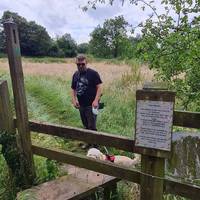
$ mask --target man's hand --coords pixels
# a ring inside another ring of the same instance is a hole
[[[78,101],[76,97],[76,92],[73,88],[71,91],[72,99],[72,103],[74,107],[78,109],[79,108],[80,108],[79,102]]]
[[[101,94],[101,84],[97,84],[99,85],[96,85],[97,93],[96,91],[96,96],[92,104],[92,107],[97,108],[99,105],[99,101]]]
[[[79,103],[75,98],[72,102],[74,107],[78,109],[80,107]]]
[[[92,107],[97,108],[99,103],[98,100],[94,100],[92,104]]]

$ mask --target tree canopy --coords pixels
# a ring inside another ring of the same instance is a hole
[[[61,37],[58,37],[57,40],[58,47],[63,51],[65,56],[68,57],[72,57],[76,56],[77,52],[77,45],[73,38],[72,38],[70,34],[67,33],[65,34]]]
[[[200,97],[200,67],[200,0],[161,0],[161,5],[157,4],[154,0],[127,0],[127,2],[139,7],[143,10],[150,8],[152,12],[148,19],[138,24],[141,29],[141,37],[132,37],[128,36],[128,31],[129,25],[122,15],[111,19],[107,19],[102,26],[97,26],[91,34],[91,40],[88,45],[86,44],[77,45],[71,35],[67,33],[59,37],[54,40],[50,38],[45,28],[33,22],[29,22],[24,18],[20,16],[16,13],[12,13],[8,11],[3,14],[3,19],[7,18],[11,15],[19,26],[22,54],[35,56],[39,55],[64,56],[70,57],[75,56],[77,51],[81,53],[88,52],[87,50],[89,47],[89,52],[98,57],[109,58],[117,57],[126,58],[132,58],[136,56],[144,62],[148,63],[149,67],[155,69],[158,73],[156,78],[167,82],[170,88],[176,90],[183,109],[194,109],[194,104],[196,105],[195,110],[200,112],[200,104],[198,100]],[[108,3],[113,4],[116,0],[91,0],[85,8],[91,7],[96,8],[96,3]],[[0,51],[5,50],[5,37],[4,32],[0,30]],[[160,5],[163,8],[161,14],[159,10]],[[125,3],[125,0],[121,0],[122,4]]]
[[[90,52],[96,56],[100,57],[104,57],[108,58],[113,57],[115,58],[120,56],[122,53],[122,47],[127,45],[128,36],[127,35],[127,27],[129,26],[128,22],[126,22],[123,16],[118,16],[113,19],[109,19],[105,21],[102,27],[98,25],[91,34],[90,47]]]
[[[51,44],[51,39],[45,28],[37,24],[33,21],[28,22],[26,19],[20,16],[16,13],[11,12],[9,11],[5,11],[2,18],[3,21],[11,17],[11,15],[14,21],[18,26],[19,31],[20,43],[21,47],[21,51],[23,55],[36,56],[40,56],[47,55],[49,49]],[[1,36],[0,34],[0,38],[2,38]],[[5,33],[0,33],[3,34]]]
[[[9,11],[5,11],[3,15],[1,20],[3,21],[11,17],[13,18],[14,22],[18,25],[20,42],[21,50],[22,55],[29,56],[44,56],[71,57],[75,56],[77,51],[77,47],[76,43],[69,33],[67,33],[62,36],[57,38],[56,40],[51,38],[46,30],[43,26],[36,24],[36,22],[32,21],[28,22],[24,17],[22,17],[16,13],[11,12]],[[5,38],[4,29],[0,30],[0,52],[5,52]]]
[[[88,53],[89,45],[88,43],[82,43],[78,45],[77,48],[77,52],[79,53],[84,54]]]
[[[143,10],[150,8],[152,12],[148,19],[138,24],[142,30],[141,40],[137,46],[137,54],[139,58],[148,63],[150,67],[157,69],[159,79],[166,81],[171,88],[176,90],[178,97],[182,100],[181,103],[183,109],[193,108],[194,101],[197,106],[195,110],[200,111],[200,104],[198,100],[200,97],[200,82],[199,84],[200,76],[200,23],[200,0],[162,0],[160,5],[153,0],[126,0],[134,6],[139,6]],[[96,9],[96,3],[108,3],[113,4],[116,0],[93,0],[88,2],[88,5],[83,9],[87,10],[89,6]],[[163,13],[159,13],[160,6],[163,6]],[[126,1],[125,0],[121,0],[122,4]]]

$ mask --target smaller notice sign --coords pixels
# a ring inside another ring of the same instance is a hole
[[[157,149],[169,151],[171,150],[171,135],[173,120],[173,102],[160,101],[144,100],[137,100],[136,126],[135,145],[137,146]]]

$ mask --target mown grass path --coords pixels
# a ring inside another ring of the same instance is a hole
[[[75,64],[71,61],[64,63],[35,63],[25,59],[23,62],[23,66],[27,99],[28,105],[29,119],[54,123],[78,127],[83,127],[80,119],[78,110],[74,108],[71,104],[70,89],[71,91],[71,77],[76,69]],[[130,66],[123,64],[116,64],[103,61],[104,62],[93,62],[89,65],[100,73],[103,81],[103,95],[102,100],[106,105],[104,109],[99,113],[97,126],[100,131],[132,137],[134,133],[135,97],[135,84],[136,79],[132,78],[137,74]],[[65,140],[55,137],[32,133],[32,142],[40,145],[53,148],[54,147],[72,151],[85,153],[79,148],[79,142],[75,141]],[[35,160],[37,168],[37,182],[43,182],[49,176],[46,167],[46,159],[35,156]],[[9,83],[10,94],[12,94],[8,70],[8,64],[6,60],[0,59],[0,79],[6,79]],[[148,70],[145,66],[141,66],[141,68],[143,79],[148,80],[152,79],[152,72]],[[3,172],[0,176],[3,180],[7,180]],[[5,164],[1,157],[0,162],[5,169]],[[0,189],[5,190],[5,186],[0,184]],[[114,149],[109,149],[110,152],[117,153]],[[120,152],[120,154],[127,154],[124,152]]]

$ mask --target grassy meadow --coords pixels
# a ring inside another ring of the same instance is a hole
[[[70,88],[71,90],[71,77],[76,68],[73,59],[37,58],[23,58],[23,67],[25,80],[25,84],[29,115],[29,119],[77,127],[82,127],[81,121],[79,116],[79,112],[71,105]],[[116,64],[116,61],[98,60],[90,59],[89,67],[93,68],[99,72],[103,81],[103,95],[101,101],[105,103],[105,108],[99,112],[97,123],[97,127],[99,131],[131,137],[134,137],[135,105],[135,90],[140,87],[144,81],[150,81],[153,77],[153,72],[146,67],[135,61],[125,61]],[[32,142],[45,147],[53,147],[80,153],[86,153],[78,147],[80,142],[76,141],[65,140],[55,137],[39,134],[32,133]],[[62,173],[59,169],[60,164],[37,156],[34,156],[37,175],[36,184],[49,180],[61,175]],[[0,199],[4,200],[14,199],[14,194],[11,193],[7,187],[9,182],[6,164],[2,155],[0,155]],[[11,84],[8,69],[7,59],[3,58],[0,61],[0,80],[8,80],[11,99],[13,108],[13,98],[11,88]],[[129,192],[133,185],[129,183],[125,183],[121,182],[119,186],[119,199],[133,199],[134,192]],[[114,153],[127,154],[126,152],[109,149],[110,152]]]

